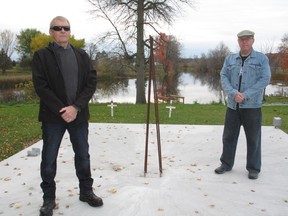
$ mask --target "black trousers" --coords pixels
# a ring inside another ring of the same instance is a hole
[[[228,170],[232,169],[234,163],[236,150],[241,126],[243,126],[245,132],[247,145],[246,169],[249,171],[254,171],[261,172],[261,137],[262,117],[262,113],[261,108],[241,109],[238,108],[235,110],[227,108],[226,113],[225,122],[222,140],[223,142],[223,151],[220,159],[222,163]]]

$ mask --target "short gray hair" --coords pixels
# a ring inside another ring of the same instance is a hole
[[[56,16],[55,19],[54,17],[50,23],[50,28],[53,27],[54,24],[56,20],[67,21],[70,27],[70,23],[68,19],[62,16]]]

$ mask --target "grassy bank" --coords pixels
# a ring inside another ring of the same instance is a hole
[[[41,133],[40,124],[37,120],[38,110],[38,103],[31,103],[28,104],[0,105],[0,161],[16,153],[41,139]],[[194,104],[173,104],[177,107],[172,112],[172,117],[168,118],[168,109],[166,108],[167,104],[159,104],[159,116],[161,124],[176,124],[217,125],[223,125],[226,107],[221,104],[212,104],[208,105]],[[91,104],[90,107],[91,117],[90,121],[98,123],[135,123],[146,124],[146,117],[147,105],[122,104],[118,104],[114,111],[114,118],[111,117],[110,108],[105,104]],[[270,105],[268,106],[263,106],[263,125],[268,126],[273,126],[273,117],[277,116],[282,118],[282,125],[280,129],[288,133],[288,106],[282,106]],[[151,104],[151,123],[155,122],[154,104]],[[266,103],[274,103],[280,100],[268,99]]]

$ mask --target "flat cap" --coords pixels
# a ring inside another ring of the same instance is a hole
[[[248,30],[244,30],[242,31],[237,34],[238,38],[243,37],[252,36],[253,38],[255,33],[252,31]]]

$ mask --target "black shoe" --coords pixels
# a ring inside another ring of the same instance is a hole
[[[249,171],[248,178],[250,179],[254,179],[252,180],[258,179],[258,174],[260,174],[256,171]]]
[[[94,207],[98,207],[103,205],[103,202],[101,198],[97,196],[92,192],[91,192],[87,194],[80,194],[79,200],[85,202],[87,202],[90,206]]]
[[[215,171],[215,173],[220,174],[222,174],[226,172],[227,171],[231,171],[225,168],[227,167],[225,167],[221,165],[221,166],[217,168],[213,171]]]
[[[55,200],[53,199],[47,199],[49,200],[44,200],[42,207],[40,209],[40,216],[52,216],[53,214],[53,210],[56,206]]]

